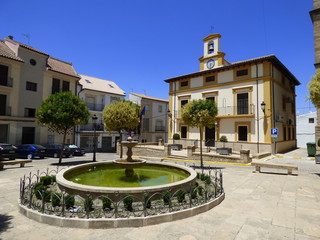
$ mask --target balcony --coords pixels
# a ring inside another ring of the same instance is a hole
[[[227,116],[233,116],[250,115],[254,115],[255,113],[255,106],[254,104],[246,105],[240,104],[242,105],[234,106],[218,107],[218,117]],[[177,118],[181,118],[181,110],[176,110],[174,113],[174,117]]]
[[[80,131],[94,131],[94,124],[92,123],[85,125],[80,125],[78,129]],[[96,131],[104,131],[104,125],[102,124],[96,124]]]
[[[155,131],[162,132],[166,131],[165,130],[165,126],[155,126]]]
[[[6,106],[8,107],[0,108],[0,116],[11,116],[11,107],[10,106]]]
[[[90,109],[88,110],[95,111],[102,111],[104,109],[105,105],[103,104],[86,103],[86,106]]]
[[[0,82],[0,86],[11,87],[12,89],[13,85],[13,79],[14,78],[10,77],[6,79],[1,79]]]

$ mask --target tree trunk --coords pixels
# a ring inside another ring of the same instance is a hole
[[[124,157],[123,156],[123,152],[122,139],[122,133],[120,129],[119,133],[120,137],[119,144],[120,142],[120,158]]]
[[[60,153],[59,160],[59,164],[63,163],[62,162],[63,151],[64,149],[65,143],[67,132],[68,129],[65,129],[63,134],[63,138],[62,147]]]
[[[202,127],[198,128],[200,129],[200,156],[201,170],[203,174],[203,162],[202,147],[203,133],[202,129],[203,131]]]

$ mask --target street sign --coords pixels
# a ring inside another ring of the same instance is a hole
[[[271,128],[271,137],[276,138],[277,138],[278,134],[278,128]]]

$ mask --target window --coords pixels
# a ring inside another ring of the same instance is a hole
[[[211,97],[206,97],[206,101],[207,100],[215,101],[215,97],[213,96]]]
[[[238,77],[248,75],[248,69],[242,69],[244,70],[239,70],[236,72],[236,76]]]
[[[120,101],[120,97],[110,96],[110,101],[111,103]]]
[[[185,87],[189,85],[189,82],[187,81],[182,81],[184,82],[180,82],[180,87]]]
[[[181,108],[188,103],[188,100],[181,100]]]
[[[210,76],[205,78],[207,79],[204,81],[209,82],[214,82],[215,80],[215,76]]]
[[[110,84],[109,85],[110,88],[114,88],[114,86]]]
[[[7,142],[8,142],[8,136],[9,130],[8,132],[9,127],[8,126],[10,125],[6,124],[0,124],[0,142],[4,143]]]
[[[36,92],[37,90],[37,83],[29,82],[27,80],[26,85],[26,90],[28,90]]]
[[[30,64],[33,66],[35,66],[37,63],[35,59],[30,59]]]
[[[248,100],[248,95],[250,94],[246,93],[238,93],[237,96],[237,114],[247,114],[249,113]]]
[[[286,141],[287,139],[287,131],[285,130],[287,130],[285,125],[283,128],[283,140]]]
[[[248,141],[248,126],[238,126],[238,141]]]
[[[70,89],[70,82],[66,81],[63,81],[62,91],[69,91]]]
[[[0,94],[0,116],[3,116],[8,115],[7,110],[7,96],[2,94]]]
[[[314,123],[314,118],[309,118],[309,122],[310,124]]]
[[[26,117],[35,117],[36,110],[32,108],[25,108],[24,115]]]
[[[181,126],[181,130],[180,128],[181,134],[181,138],[187,138],[187,126]]]
[[[158,112],[160,112],[161,113],[163,109],[163,106],[162,105],[158,105]]]
[[[55,78],[53,78],[52,83],[52,94],[59,92],[60,92],[60,80]]]
[[[289,126],[288,131],[288,140],[291,140],[291,130]]]
[[[0,85],[7,86],[8,84],[8,67],[3,65],[0,65]]]
[[[86,79],[85,80],[86,82],[90,84],[92,84],[92,82],[90,80]]]
[[[282,100],[282,105],[283,111],[286,111],[286,99],[283,95]]]
[[[143,132],[149,132],[149,118],[144,118],[143,121]]]

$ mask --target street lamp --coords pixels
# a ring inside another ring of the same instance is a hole
[[[96,162],[96,144],[97,146],[96,141],[96,122],[98,118],[96,115],[93,115],[92,118],[94,130],[93,145],[93,162]]]
[[[264,114],[265,112],[265,108],[266,104],[263,100],[261,104],[261,109],[263,112]]]

